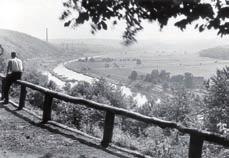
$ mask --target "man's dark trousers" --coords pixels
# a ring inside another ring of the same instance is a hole
[[[7,75],[4,82],[3,91],[3,96],[5,100],[3,101],[6,103],[8,103],[9,99],[9,94],[10,86],[17,80],[21,79],[22,73],[23,72],[12,72],[12,73]]]

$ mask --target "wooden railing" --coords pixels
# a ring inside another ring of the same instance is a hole
[[[130,118],[150,124],[158,126],[162,128],[169,128],[176,129],[181,132],[185,134],[190,134],[189,153],[189,158],[201,158],[202,148],[204,141],[208,141],[208,142],[224,146],[225,148],[229,147],[229,139],[221,135],[205,131],[185,127],[174,122],[170,121],[165,121],[154,117],[150,117],[137,113],[129,111],[124,109],[111,106],[80,98],[67,95],[62,93],[56,92],[40,86],[32,84],[32,83],[20,80],[16,81],[21,87],[19,105],[19,109],[21,109],[25,106],[26,90],[28,88],[41,92],[45,95],[43,109],[42,123],[47,123],[51,118],[52,108],[52,104],[53,98],[59,99],[68,102],[76,104],[81,104],[94,109],[100,110],[106,112],[104,126],[104,131],[102,140],[101,145],[106,148],[112,140],[115,116],[118,115],[124,116]],[[4,80],[4,78],[0,76],[0,79]]]

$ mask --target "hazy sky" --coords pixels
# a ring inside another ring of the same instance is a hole
[[[116,28],[111,28],[107,31],[98,32],[95,36],[91,35],[89,25],[85,25],[81,26],[76,29],[68,28],[63,27],[63,21],[60,21],[59,18],[61,14],[63,9],[62,4],[62,0],[0,0],[0,28],[4,29],[8,29],[26,33],[41,39],[45,39],[45,27],[49,28],[49,38],[101,38],[120,39],[121,41],[121,36],[124,29],[124,25],[120,25],[115,27]],[[188,27],[190,28],[184,32],[182,32],[177,28],[170,25],[166,27],[160,33],[158,23],[147,23],[143,24],[145,29],[138,34],[138,39],[157,39],[161,40],[194,39],[215,39],[219,41],[226,41],[226,39],[229,39],[228,36],[222,39],[216,36],[216,31],[208,31],[200,34],[197,30],[192,29],[192,27]]]

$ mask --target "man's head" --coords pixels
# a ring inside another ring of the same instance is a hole
[[[11,52],[11,57],[14,58],[16,57],[16,52]]]

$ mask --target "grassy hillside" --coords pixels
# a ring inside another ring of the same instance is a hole
[[[220,46],[212,48],[206,49],[203,50],[199,52],[200,56],[204,57],[208,57],[218,59],[228,60],[229,58],[229,45],[225,46]]]
[[[59,47],[63,49],[63,48],[67,50],[72,52],[77,51],[84,54],[85,55],[89,55],[94,56],[92,55],[108,54],[114,56],[120,56],[119,52],[126,52],[131,55],[140,56],[144,55],[144,53],[148,53],[153,54],[157,53],[160,54],[170,53],[183,54],[184,52],[191,53],[196,53],[201,50],[207,48],[209,48],[209,43],[211,43],[211,46],[214,47],[226,43],[219,40],[212,39],[200,40],[188,40],[178,39],[170,40],[172,39],[164,40],[160,40],[160,38],[158,39],[153,39],[143,40],[139,39],[139,41],[131,46],[127,47],[121,44],[123,40],[119,39],[120,40],[114,39],[54,39],[50,40],[50,42]]]
[[[3,47],[5,51],[3,57],[3,58],[8,59],[10,58],[10,53],[13,51],[17,52],[19,57],[22,59],[25,64],[26,68],[34,68],[51,69],[56,65],[61,62],[72,59],[77,53],[73,54],[70,53],[62,50],[52,44],[34,37],[30,36],[30,35],[14,31],[0,29],[0,43]]]
[[[46,58],[55,57],[59,55],[61,55],[61,53],[57,48],[50,44],[46,42],[26,34],[17,32],[16,31],[12,31],[0,29],[0,43],[4,48],[6,52],[6,54],[8,54],[12,51],[14,51],[18,52],[19,56],[24,59],[41,58]]]

